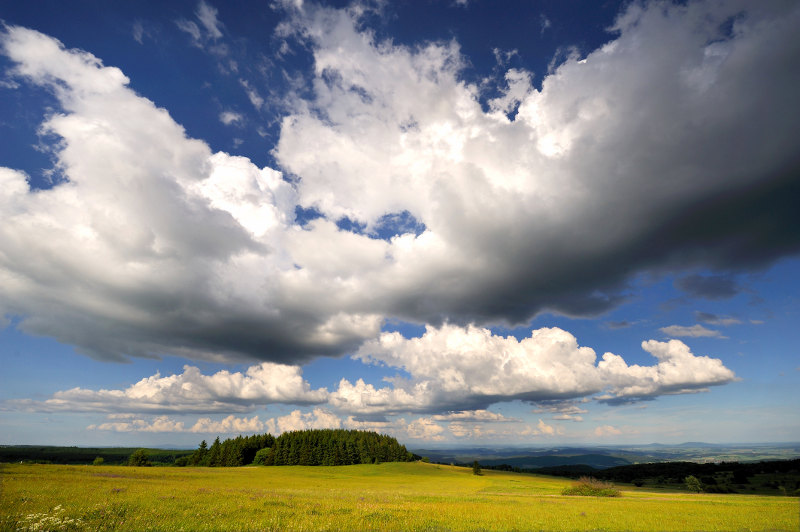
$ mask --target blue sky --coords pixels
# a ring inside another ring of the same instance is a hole
[[[1,2],[0,39],[0,444],[129,445],[194,445],[217,435],[332,427],[367,429],[390,433],[409,446],[798,441],[800,265],[798,67],[800,9],[795,2],[490,2],[486,0],[406,2],[281,2]]]

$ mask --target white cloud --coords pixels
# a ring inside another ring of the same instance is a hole
[[[660,328],[659,330],[667,336],[678,337],[704,337],[725,338],[720,331],[707,328],[699,324],[692,326],[684,326],[674,325]]]
[[[184,423],[172,420],[166,416],[159,416],[151,421],[147,421],[142,419],[133,419],[130,421],[122,421],[108,422],[97,425],[94,424],[87,427],[88,430],[95,430],[119,432],[185,432]]]
[[[435,421],[479,422],[515,422],[519,420],[508,418],[501,414],[492,412],[485,410],[474,410],[472,411],[467,411],[453,412],[446,414],[442,414],[431,416],[431,419]]]
[[[267,424],[260,421],[257,415],[249,419],[245,417],[239,419],[231,415],[219,421],[214,421],[209,418],[200,418],[189,430],[190,432],[215,434],[252,433],[263,432]]]
[[[796,147],[800,123],[784,119],[797,110],[795,60],[800,7],[788,4],[697,2],[684,5],[632,5],[616,24],[617,38],[579,60],[567,59],[533,91],[526,71],[509,70],[506,90],[487,113],[481,105],[481,89],[462,80],[464,59],[455,40],[408,47],[378,41],[349,11],[306,5],[281,27],[281,37],[300,39],[315,56],[306,91],[286,97],[293,107],[283,119],[274,157],[293,178],[291,185],[279,171],[210,150],[204,142],[189,137],[167,112],[130,90],[123,72],[37,32],[9,26],[2,31],[2,51],[14,65],[15,80],[54,91],[60,107],[42,124],[64,183],[32,194],[21,172],[3,169],[0,205],[11,205],[0,228],[0,315],[22,316],[23,331],[53,337],[101,360],[168,354],[214,360],[260,359],[297,364],[316,356],[341,355],[376,337],[387,316],[422,323],[519,324],[541,311],[587,316],[602,312],[620,303],[626,278],[648,268],[756,268],[799,246],[784,209],[758,210],[758,223],[747,227],[741,214],[794,190],[781,176],[797,176]],[[347,382],[331,397],[332,405],[360,413],[385,411],[388,404],[419,412],[483,408],[497,397],[541,398],[574,397],[602,391],[609,376],[594,366],[594,352],[571,344],[563,350],[576,364],[563,368],[544,351],[527,351],[528,343],[495,339],[476,330],[457,333],[500,350],[510,367],[492,365],[484,380],[471,364],[485,361],[477,353],[451,368],[405,344],[409,361],[382,354],[383,363],[408,368],[413,380],[382,389]],[[334,222],[345,215],[374,232],[388,215],[406,212],[426,229],[384,240],[340,230]],[[196,21],[178,21],[195,42],[204,44],[222,34],[215,8],[201,2]],[[296,205],[317,209],[325,216],[300,228],[293,222]],[[424,379],[425,364],[442,369],[442,377]],[[726,382],[720,365],[711,383]],[[663,389],[651,381],[644,388],[657,395]],[[628,376],[638,367],[613,365]],[[730,33],[719,29],[736,14]],[[501,112],[518,106],[514,121]],[[456,351],[431,344],[434,353]]]
[[[654,366],[627,365],[621,357],[610,353],[605,353],[597,366],[607,384],[610,393],[597,397],[603,401],[618,402],[650,398],[666,394],[693,393],[707,391],[708,386],[724,384],[734,381],[736,377],[732,371],[724,366],[721,360],[704,356],[694,356],[688,346],[681,341],[673,339],[665,343],[653,340],[642,342],[642,348],[658,359],[658,364]]]
[[[210,418],[200,418],[192,427],[187,429],[184,422],[174,420],[163,414],[150,420],[133,418],[129,416],[125,416],[126,421],[112,421],[99,424],[94,424],[87,426],[87,430],[94,430],[120,432],[142,432],[175,433],[189,432],[194,433],[223,434],[261,433],[267,425],[259,420],[257,415],[251,418],[238,418],[232,415],[221,420],[215,421]],[[109,419],[120,419],[110,414]]]
[[[243,122],[244,118],[242,114],[231,111],[223,111],[219,116],[220,121],[225,125],[237,124],[241,124]]]
[[[418,418],[409,423],[406,427],[406,433],[409,438],[430,441],[441,441],[445,439],[442,434],[445,429],[430,418]]]
[[[528,426],[520,432],[520,436],[541,436],[550,437],[563,435],[563,431],[561,428],[546,424],[543,420],[539,419],[537,425],[534,427]]]
[[[320,408],[315,408],[312,412],[303,413],[299,410],[294,410],[288,415],[277,418],[276,423],[276,433],[280,433],[299,430],[320,429],[334,429],[341,428],[342,422],[338,416],[327,410]]]
[[[223,370],[211,375],[202,375],[197,367],[184,366],[184,373],[163,377],[158,373],[121,390],[90,390],[79,388],[56,392],[52,398],[43,401],[21,400],[8,401],[6,404],[17,409],[37,411],[136,412],[174,412],[178,413],[221,412],[241,412],[251,410],[256,406],[274,403],[301,404],[324,403],[329,395],[325,388],[312,390],[308,382],[304,380],[300,367],[266,363],[250,367],[243,373]]]
[[[567,399],[584,397],[603,392],[599,399],[610,402],[630,401],[670,394],[704,391],[709,386],[730,383],[736,376],[717,359],[693,355],[687,346],[678,340],[659,342],[652,340],[642,343],[642,347],[659,361],[655,366],[627,365],[621,356],[606,352],[598,363],[594,349],[579,346],[574,335],[557,328],[545,328],[532,331],[531,338],[519,339],[494,335],[488,329],[444,325],[438,329],[429,326],[422,337],[408,339],[397,333],[384,333],[376,340],[366,342],[353,357],[366,363],[381,364],[404,370],[411,378],[386,378],[393,386],[378,388],[359,379],[354,385],[344,378],[330,396],[329,403],[341,411],[365,414],[408,412],[434,412],[478,409],[498,402],[520,400],[541,404],[540,410],[559,414],[558,419],[581,421],[579,414],[587,412]],[[449,414],[435,419],[456,421],[459,416],[476,418],[494,415],[479,409],[474,413]]]
[[[504,400],[519,399],[531,401],[583,396],[600,390],[602,385],[594,365],[596,355],[592,349],[578,346],[575,338],[567,332],[557,328],[533,330],[531,337],[519,341],[512,337],[495,336],[488,330],[471,326],[464,328],[451,325],[445,325],[437,329],[429,326],[421,338],[406,339],[398,333],[383,333],[378,340],[366,342],[354,356],[366,363],[381,363],[406,370],[412,377],[411,381],[393,379],[394,389],[362,390],[362,397],[374,393],[383,397],[403,394],[403,408],[407,409],[416,403],[417,409],[444,408],[447,401],[453,401],[454,409],[491,404],[500,398]],[[331,401],[335,401],[343,387],[333,393]]]
[[[595,436],[600,437],[617,436],[622,434],[622,430],[619,429],[610,425],[602,425],[604,426],[599,426],[595,428],[594,433]]]

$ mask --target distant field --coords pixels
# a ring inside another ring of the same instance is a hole
[[[10,464],[0,465],[0,530],[520,530],[603,530],[660,531],[799,530],[800,526],[798,499],[790,497],[670,493],[624,488],[621,498],[562,497],[561,492],[569,480],[485,470],[482,476],[474,476],[470,469],[419,463],[386,463],[382,464],[334,467],[152,468]]]

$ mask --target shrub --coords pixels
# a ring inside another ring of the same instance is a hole
[[[254,459],[252,463],[255,465],[272,465],[273,461],[272,450],[270,447],[260,449],[256,453]]]
[[[611,483],[584,476],[571,486],[566,488],[562,491],[562,495],[594,496],[603,497],[616,497],[620,496],[620,491]]]
[[[98,466],[103,465],[104,461],[103,457],[99,456],[98,456],[94,459],[93,464],[93,465]]]

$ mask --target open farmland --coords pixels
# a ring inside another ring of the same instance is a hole
[[[790,497],[664,493],[624,487],[619,498],[568,497],[560,494],[570,481],[546,477],[491,471],[475,477],[470,469],[419,463],[387,463],[383,464],[333,467],[155,468],[5,464],[0,467],[0,529],[5,530],[484,530],[676,530],[798,530],[798,499]]]

